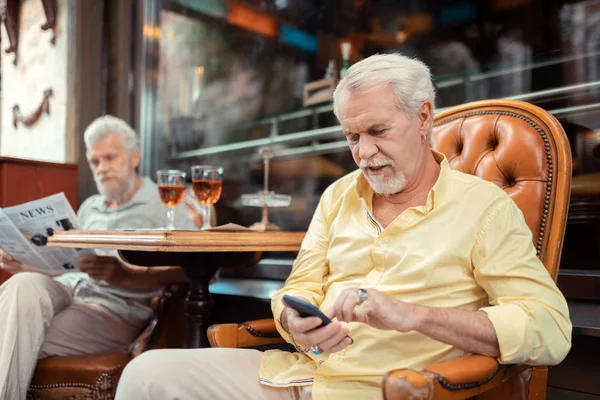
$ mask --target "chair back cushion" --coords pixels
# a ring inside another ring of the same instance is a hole
[[[571,177],[571,154],[568,140],[560,123],[548,112],[529,103],[507,100],[485,100],[451,108],[436,115],[432,136],[432,147],[446,155],[452,168],[481,178],[494,183],[506,191],[520,208],[533,235],[533,243],[540,258],[552,277],[556,281],[568,208]]]

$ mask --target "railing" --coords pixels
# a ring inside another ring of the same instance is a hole
[[[593,57],[600,56],[600,52],[589,52],[589,53],[573,55],[552,60],[544,61],[502,69],[497,71],[493,71],[484,73],[479,73],[463,77],[447,79],[436,83],[436,87],[439,89],[455,86],[468,82],[479,81],[525,71],[571,62]]]
[[[310,109],[306,109],[273,117],[250,122],[239,126],[234,129],[239,129],[271,124],[270,136],[266,138],[256,139],[175,153],[168,161],[177,161],[207,156],[211,156],[257,149],[264,146],[287,145],[295,145],[312,142],[310,145],[292,148],[277,149],[275,158],[282,158],[304,156],[308,155],[313,156],[343,151],[347,150],[347,142],[343,140],[327,143],[316,143],[316,141],[338,136],[341,131],[341,126],[339,125],[280,135],[278,127],[279,122],[316,115],[333,111],[331,104]],[[588,90],[592,88],[600,87],[600,81],[571,85],[557,88],[506,97],[504,99],[528,101],[554,95]],[[600,102],[551,110],[548,111],[557,117],[579,112],[585,112],[600,109]],[[261,159],[255,155],[250,155],[248,159],[255,160]],[[443,112],[451,107],[436,109],[436,112]]]

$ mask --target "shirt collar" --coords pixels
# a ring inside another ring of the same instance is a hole
[[[148,177],[142,177],[142,184],[138,190],[127,204],[143,204],[147,203],[157,196],[158,196],[158,190],[156,184]]]
[[[431,211],[435,206],[439,206],[448,191],[450,184],[448,175],[451,168],[447,159],[444,154],[436,151],[432,149],[432,153],[436,161],[440,166],[440,173],[436,182],[428,194],[426,205],[426,212]]]
[[[428,194],[426,203],[424,207],[424,212],[429,212],[435,207],[440,205],[449,188],[448,173],[451,168],[447,159],[443,153],[431,149],[434,158],[440,166],[440,173],[436,182]],[[373,191],[361,171],[356,178],[356,190],[359,197],[365,201],[368,208],[372,210],[372,203]]]

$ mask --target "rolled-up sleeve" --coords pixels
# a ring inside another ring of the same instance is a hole
[[[327,253],[329,245],[329,233],[330,227],[328,222],[326,209],[329,202],[329,191],[326,191],[321,198],[318,206],[314,214],[289,277],[287,279],[284,287],[273,296],[271,303],[273,313],[278,331],[286,341],[291,342],[289,335],[283,328],[280,321],[281,314],[285,306],[282,301],[283,295],[287,295],[304,298],[317,307],[322,303],[324,296],[324,281],[329,271],[327,259]]]
[[[554,365],[560,363],[566,356],[571,346],[572,327],[566,300],[536,255],[536,251],[532,243],[532,235],[524,220],[521,211],[510,198],[505,198],[490,210],[473,250],[472,257],[475,279],[488,294],[490,306],[482,308],[492,323],[498,339],[500,351],[499,361],[504,364],[522,363],[542,365]]]

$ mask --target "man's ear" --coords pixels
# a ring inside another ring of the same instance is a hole
[[[425,101],[422,105],[419,111],[418,115],[420,122],[420,132],[419,132],[423,142],[426,140],[432,123],[433,117],[433,106],[431,101]]]
[[[136,149],[132,151],[130,160],[132,169],[137,169],[140,163],[140,154],[138,149]]]

